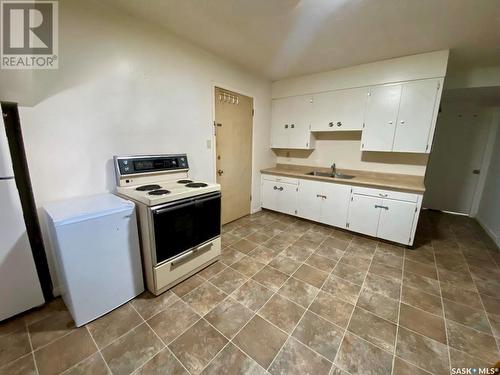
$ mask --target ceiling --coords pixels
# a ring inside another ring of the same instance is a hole
[[[323,71],[395,57],[444,49],[451,49],[449,69],[454,70],[500,65],[500,9],[499,0],[147,0],[100,0],[114,8],[162,27],[172,33],[220,56],[237,63],[254,72],[274,80],[292,76]]]

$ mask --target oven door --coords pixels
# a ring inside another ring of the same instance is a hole
[[[221,196],[220,192],[216,192],[185,199],[165,204],[151,209],[152,213],[155,246],[153,250],[156,257],[156,265],[168,260],[170,260],[189,250],[215,238],[220,235],[221,225]]]

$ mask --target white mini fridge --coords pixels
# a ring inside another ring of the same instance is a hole
[[[125,303],[144,291],[142,270],[134,203],[111,194],[101,194],[93,196],[85,197],[50,203],[44,206],[46,211],[51,243],[56,258],[62,297],[73,317],[76,326],[81,326],[101,316]]]

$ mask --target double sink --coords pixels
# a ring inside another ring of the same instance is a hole
[[[333,178],[340,179],[351,179],[355,177],[354,175],[350,175],[334,172],[336,173],[326,172],[316,171],[312,171],[305,174],[307,175],[316,176]]]

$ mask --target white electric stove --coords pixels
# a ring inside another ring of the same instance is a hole
[[[118,195],[136,202],[141,239],[141,246],[144,272],[148,289],[157,295],[163,292],[212,263],[218,260],[221,250],[220,234],[221,224],[221,200],[220,185],[191,179],[188,174],[189,168],[186,154],[168,155],[114,156]]]

